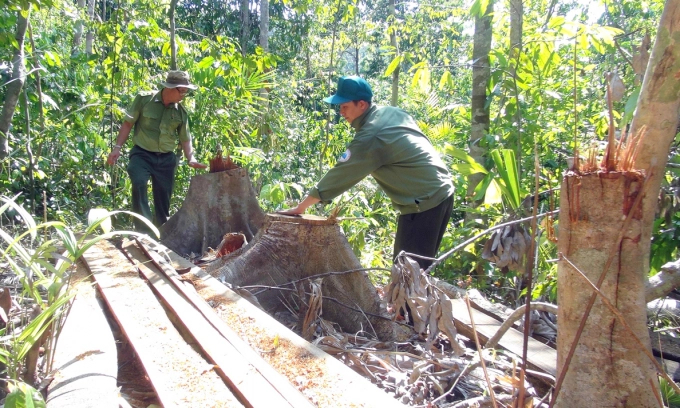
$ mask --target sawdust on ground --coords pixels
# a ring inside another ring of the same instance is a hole
[[[356,398],[349,402],[345,395],[350,391],[339,385],[336,378],[326,370],[326,363],[312,354],[307,350],[279,337],[269,329],[252,317],[248,316],[248,311],[236,303],[227,300],[215,293],[209,286],[202,284],[201,279],[190,279],[199,294],[210,304],[222,320],[256,351],[277,371],[283,375],[314,404],[320,407],[357,407],[368,406],[363,404],[357,405]]]

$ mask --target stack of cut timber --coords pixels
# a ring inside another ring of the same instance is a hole
[[[162,246],[152,248],[130,242],[124,243],[123,250],[129,258],[105,240],[89,249],[84,258],[107,305],[134,349],[164,407],[241,407],[304,407],[319,406],[348,407],[401,406],[400,404],[343,364],[303,340],[271,317],[241,298],[211,277],[194,269],[190,274],[199,291],[179,277],[167,258],[182,259]],[[72,403],[71,407],[91,405]]]
[[[118,388],[116,383],[117,369],[117,353],[113,335],[110,330],[101,304],[83,267],[78,269],[70,278],[71,284],[71,292],[74,296],[68,315],[60,332],[55,350],[53,364],[54,370],[52,374],[54,378],[48,389],[47,407],[52,408],[70,408],[87,406],[105,408],[119,408]]]
[[[102,241],[86,252],[84,258],[111,312],[134,349],[161,402],[165,408],[194,406],[217,407],[239,407],[244,405],[232,393],[215,372],[215,367],[200,356],[185,340],[173,324],[151,289],[139,276],[138,268],[129,262],[117,248],[106,241]]]

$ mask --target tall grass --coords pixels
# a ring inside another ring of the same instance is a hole
[[[9,212],[20,222],[20,227],[15,227],[12,232],[0,227],[0,249],[2,257],[16,277],[18,283],[14,297],[20,298],[23,304],[33,305],[30,318],[14,319],[8,318],[9,310],[4,311],[0,332],[0,356],[1,374],[7,382],[7,396],[4,407],[45,407],[42,396],[33,386],[37,358],[28,358],[31,352],[37,353],[37,348],[42,346],[45,350],[42,372],[49,373],[52,369],[53,346],[70,307],[72,296],[69,292],[69,271],[75,263],[88,249],[99,241],[119,235],[141,235],[131,231],[111,231],[110,217],[118,213],[125,213],[144,220],[157,235],[157,230],[146,220],[136,214],[125,211],[110,212],[102,209],[90,210],[88,226],[83,233],[77,234],[61,221],[51,221],[37,224],[33,217],[15,201],[18,196],[11,198],[0,196],[0,218],[5,218]],[[99,228],[103,233],[95,235]]]

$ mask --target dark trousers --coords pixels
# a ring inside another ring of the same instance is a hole
[[[127,170],[132,183],[132,211],[145,217],[158,227],[165,223],[169,217],[170,203],[174,183],[176,166],[176,156],[174,152],[162,153],[149,152],[135,145],[130,152],[129,162]],[[154,213],[153,218],[149,207],[148,192],[148,184],[151,178],[154,204]],[[139,219],[134,219],[135,229],[139,232],[149,232],[148,228]]]
[[[397,229],[394,247],[393,260],[402,251],[416,254],[432,258],[436,256],[451,215],[453,204],[453,196],[450,196],[437,206],[429,210],[423,212],[401,215],[397,219]],[[422,269],[427,269],[433,262],[432,260],[416,259]]]

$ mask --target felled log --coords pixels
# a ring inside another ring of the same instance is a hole
[[[262,227],[256,236],[247,246],[215,261],[206,268],[207,273],[233,285],[242,286],[261,285],[254,292],[263,308],[273,315],[277,311],[285,311],[285,305],[299,305],[300,300],[295,297],[298,292],[295,286],[287,284],[303,278],[324,274],[321,291],[323,295],[322,318],[338,323],[347,332],[353,333],[361,331],[376,335],[382,340],[394,339],[394,323],[371,315],[381,315],[378,293],[365,272],[359,271],[362,267],[334,219],[305,215],[297,217],[268,214]],[[302,281],[304,291],[310,292],[308,281]],[[349,273],[340,273],[346,271],[356,271]]]
[[[645,299],[648,303],[656,299],[664,297],[680,285],[680,259],[664,264],[659,272],[650,278],[646,284],[645,289]]]
[[[162,243],[180,255],[202,254],[209,248],[217,248],[226,233],[241,233],[250,241],[256,234],[264,220],[264,213],[259,206],[253,186],[245,169],[238,168],[221,172],[197,175],[192,178],[188,192],[180,210],[169,219],[160,229]]]

